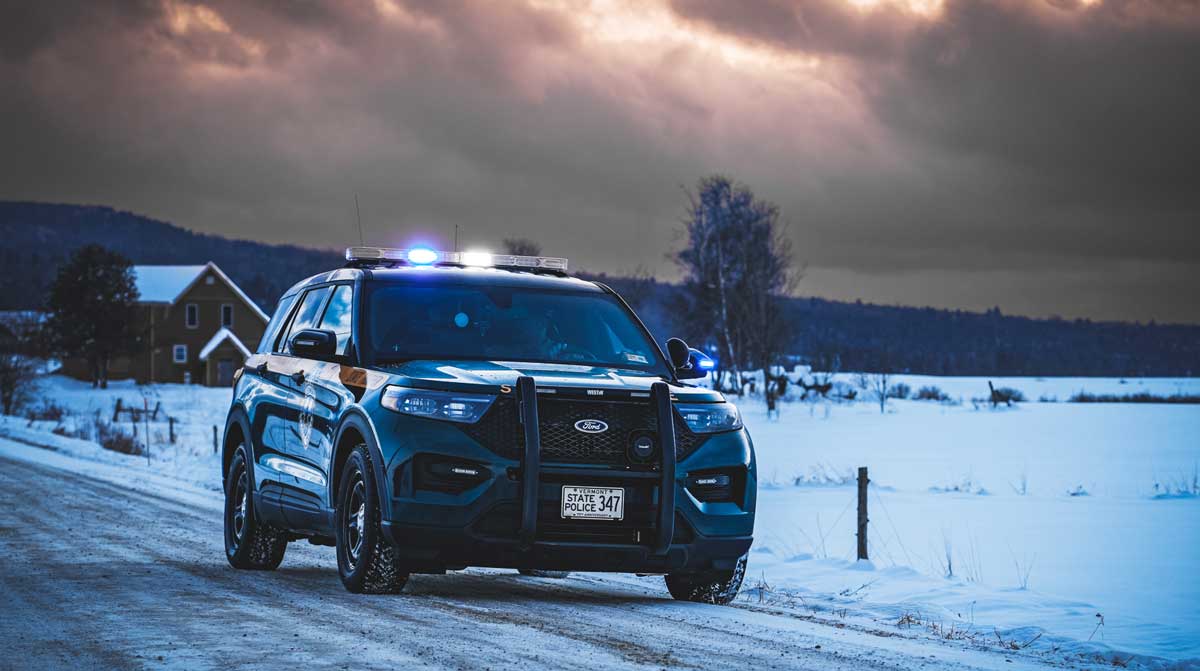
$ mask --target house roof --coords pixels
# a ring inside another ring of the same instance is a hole
[[[140,295],[140,302],[161,303],[173,303],[197,278],[206,269],[206,265],[165,265],[161,266],[137,265],[133,268],[135,275],[135,283]]]
[[[240,341],[234,333],[227,328],[221,327],[214,335],[204,346],[199,353],[199,360],[206,361],[209,355],[220,345],[227,340],[231,342],[247,359],[251,354],[247,347]]]
[[[210,269],[229,286],[248,307],[266,323],[270,318],[217,266],[212,262],[202,265],[133,265],[136,286],[139,292],[139,302],[174,304],[199,280],[206,270]]]

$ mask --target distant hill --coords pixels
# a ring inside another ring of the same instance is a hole
[[[818,370],[864,371],[887,370],[906,373],[940,375],[1162,377],[1190,377],[1200,375],[1200,325],[1169,325],[1031,318],[1001,314],[999,308],[984,312],[879,305],[812,298],[792,298],[786,304],[784,318],[793,333],[789,351],[796,353],[796,361],[813,365]],[[684,335],[674,327],[673,307],[681,302],[682,289],[677,285],[644,280],[597,276],[627,298],[650,328],[658,336]]]
[[[197,233],[160,221],[106,207],[0,201],[0,238],[3,242],[2,260],[6,272],[0,278],[0,310],[40,308],[58,267],[76,248],[95,242],[123,254],[138,264],[198,264],[212,260],[234,279],[253,300],[269,311],[283,291],[300,279],[345,263],[339,251],[323,251],[287,245],[274,245]]]
[[[1031,318],[1003,315],[998,308],[984,313],[831,301],[818,298],[789,299],[785,314],[794,337],[790,349],[798,359],[825,369],[836,366],[845,371],[887,368],[900,372],[949,375],[1200,376],[1200,326],[1143,324]],[[0,310],[39,308],[59,264],[77,247],[90,243],[104,244],[141,264],[193,264],[214,261],[268,312],[283,291],[300,279],[344,263],[340,251],[267,244],[196,233],[167,223],[106,207],[0,201],[0,234],[4,272],[0,277]],[[606,282],[628,299],[658,338],[690,335],[681,331],[673,309],[680,299],[681,287],[652,280],[598,275],[592,278]]]

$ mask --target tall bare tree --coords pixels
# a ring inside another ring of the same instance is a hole
[[[525,238],[505,238],[502,242],[506,254],[522,256],[540,256],[542,252],[542,248],[540,244],[535,241]]]
[[[688,303],[685,309],[685,316],[692,330],[716,341],[726,369],[733,373],[736,394],[743,391],[742,370],[760,368],[767,379],[788,338],[781,316],[780,298],[791,292],[799,277],[793,272],[791,248],[780,221],[780,210],[775,204],[757,199],[749,188],[719,174],[700,179],[695,192],[686,191],[689,203],[684,224],[684,246],[673,255],[683,272]]]

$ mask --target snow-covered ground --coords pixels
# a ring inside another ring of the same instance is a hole
[[[899,376],[914,389],[932,383],[963,404],[892,400],[885,415],[872,403],[785,403],[779,420],[767,420],[761,401],[746,398],[741,405],[757,449],[761,480],[756,539],[744,598],[816,615],[863,618],[971,640],[1031,642],[1030,649],[1060,655],[1131,653],[1174,660],[1200,660],[1200,500],[1192,493],[1200,456],[1200,405],[1025,403],[1010,409],[975,408],[969,398],[986,396],[986,379]],[[228,390],[162,384],[149,389],[167,413],[180,418],[181,437],[174,447],[165,442],[166,423],[151,424],[153,471],[218,490],[220,472],[211,447],[211,425],[222,425],[230,395]],[[109,418],[116,398],[141,404],[142,389],[123,382],[102,393],[61,377],[46,378],[42,396],[70,408],[72,416],[60,423],[3,418],[0,435],[54,447],[62,452],[140,470],[141,460],[101,450],[89,441],[52,435],[50,429],[83,421],[97,411]],[[1066,398],[1077,392],[1125,394],[1145,391],[1163,395],[1200,393],[1200,379],[994,379],[995,385],[1020,389],[1028,399]],[[853,469],[870,467],[870,563],[853,562],[855,538]]]

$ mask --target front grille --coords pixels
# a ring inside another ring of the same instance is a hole
[[[653,406],[647,403],[608,400],[600,402],[574,399],[538,397],[538,410],[542,461],[549,463],[577,463],[623,465],[628,463],[626,449],[636,432],[657,432],[657,418]],[[524,434],[519,422],[517,402],[512,398],[499,398],[477,423],[459,427],[467,434],[488,449],[504,457],[520,461],[524,448]],[[683,421],[675,415],[676,460],[685,459],[702,444],[704,437],[691,432]],[[585,419],[597,419],[609,425],[605,432],[596,434],[585,433],[575,429],[575,423]]]

